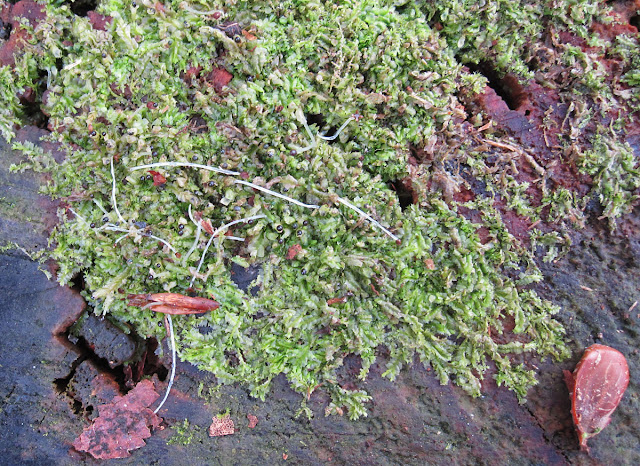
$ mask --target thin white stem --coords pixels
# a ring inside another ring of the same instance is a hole
[[[204,261],[204,259],[209,248],[214,238],[213,234],[206,244],[205,248],[203,252],[200,260],[196,269],[196,270],[193,275],[190,284],[190,288],[192,288],[195,282],[197,276],[201,268]]]
[[[120,237],[116,240],[116,244],[123,239],[131,234],[131,231],[126,229],[111,225],[108,225],[105,229],[110,231],[114,231],[125,232],[126,234]],[[172,251],[176,253],[175,249],[170,243],[163,239],[151,234],[145,233],[140,236],[152,238],[164,244]]]
[[[355,119],[352,115],[351,117],[349,117],[337,131],[334,135],[329,137],[322,135],[318,134],[318,137],[324,140],[328,141],[335,140],[344,129],[351,121]]]
[[[242,180],[234,180],[234,184],[240,184],[248,186],[271,195],[282,199],[297,205],[308,208],[312,209],[316,209],[321,206],[306,204],[289,197],[271,190],[255,184]]]
[[[235,241],[244,242],[245,240],[245,238],[238,237],[232,236],[224,236],[224,239],[234,240]]]
[[[192,246],[185,256],[183,260],[183,264],[186,264],[186,261],[190,256],[197,246],[197,245],[199,241],[202,228],[201,223],[199,220],[197,223],[192,214],[191,207],[189,203],[188,209],[188,213],[191,220],[197,227],[196,236],[194,242]]]
[[[121,236],[117,239],[116,238],[115,244],[117,244],[122,240],[129,236],[129,233],[126,234]]]
[[[148,234],[143,235],[154,239],[166,245],[171,251],[175,253],[177,252],[173,246],[168,242],[165,240],[154,235]]]
[[[151,302],[141,307],[141,310],[148,309],[157,306],[162,305],[165,303],[157,302]]]
[[[70,207],[68,207],[68,211],[69,210],[73,213],[75,217],[81,220],[86,224],[89,225],[88,221],[85,219],[80,215],[73,209]]]
[[[113,159],[113,155],[111,158],[110,164],[112,180],[112,203],[115,210],[119,219],[122,223],[126,223],[119,211],[117,206],[116,197],[116,181],[115,177]]]
[[[102,212],[106,215],[108,215],[108,213],[100,203],[99,203],[97,199],[94,199],[93,201]]]
[[[180,5],[183,10],[190,12],[197,15],[211,15],[217,12],[219,12],[219,10],[202,11],[192,8],[185,3],[187,2],[184,2],[180,4]]]
[[[317,146],[317,142],[309,126],[306,121],[304,119],[303,124],[308,135],[310,140],[310,144],[303,148],[299,148],[298,146],[294,146],[296,150],[297,153],[301,153],[314,148]]]
[[[176,349],[174,333],[171,315],[167,314],[166,317],[168,323],[170,340],[172,359],[172,366],[169,380],[165,394],[162,400],[158,406],[154,411],[154,414],[158,413],[158,412],[164,404],[167,399],[172,387],[174,380],[175,376],[176,360]]]
[[[129,230],[121,227],[116,226],[112,224],[108,224],[103,228],[109,231],[113,231],[124,232],[129,233]]]
[[[150,164],[142,165],[130,168],[131,171],[142,170],[142,169],[164,167],[186,167],[197,168],[228,175],[232,175],[237,176],[241,173],[233,171],[211,166],[186,162],[159,162]]]
[[[196,277],[199,273],[205,258],[207,252],[213,240],[219,233],[233,225],[240,223],[244,223],[258,219],[265,218],[267,217],[261,214],[236,220],[223,225],[214,231],[206,245],[196,270],[191,280],[190,287],[193,287]]]
[[[400,239],[383,226],[370,215],[366,213],[360,209],[343,198],[338,197],[335,199],[339,202],[352,209],[371,222],[375,226],[382,230],[386,234],[396,241]]]

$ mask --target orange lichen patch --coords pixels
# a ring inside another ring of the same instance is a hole
[[[254,415],[250,414],[247,414],[247,418],[249,421],[248,427],[252,429],[255,428],[258,422],[258,418]]]
[[[166,179],[162,174],[156,171],[151,170],[148,172],[152,175],[153,179],[153,185],[157,187],[165,184],[167,180]]]
[[[209,436],[212,437],[231,435],[235,433],[234,424],[229,415],[227,414],[221,417],[215,416],[211,425],[209,428]]]
[[[299,253],[303,251],[302,247],[300,244],[296,244],[290,247],[289,247],[286,258],[290,260],[294,259]]]
[[[115,396],[111,402],[98,406],[99,415],[90,425],[85,428],[80,436],[74,441],[73,446],[76,450],[86,452],[97,459],[106,459],[125,458],[130,456],[130,451],[143,447],[146,439],[151,436],[151,430],[160,427],[161,419],[155,413],[148,408],[159,396],[155,391],[153,382],[145,380],[139,383],[126,396]]]
[[[248,41],[252,41],[257,39],[257,37],[253,34],[250,32],[243,30],[242,29],[242,34],[245,38]]]
[[[330,306],[335,304],[344,303],[347,301],[347,296],[341,296],[343,297],[336,298],[332,298],[327,300],[327,304]]]

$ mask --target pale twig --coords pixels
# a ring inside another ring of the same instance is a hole
[[[233,225],[240,223],[244,223],[258,219],[265,218],[267,217],[261,214],[236,220],[223,225],[214,231],[206,245],[198,265],[190,283],[190,287],[193,287],[196,277],[199,273],[205,258],[207,252],[213,240],[219,233]]]
[[[129,230],[121,227],[116,226],[112,224],[108,224],[104,227],[106,230],[113,231],[125,232],[129,233]]]
[[[301,148],[297,146],[292,146],[295,147],[297,153],[301,153],[314,148],[317,147],[317,143],[315,137],[306,121],[307,120],[303,120],[302,122],[308,135],[310,140],[310,144],[303,148]]]
[[[396,241],[399,241],[399,238],[383,226],[370,215],[366,213],[348,201],[342,198],[338,197],[337,196],[336,200],[346,206],[352,209],[371,222],[375,226],[380,229],[386,234]]]
[[[154,411],[154,414],[158,413],[158,412],[164,404],[169,394],[172,387],[175,376],[176,362],[176,349],[174,333],[173,327],[172,320],[171,316],[167,314],[166,317],[168,323],[171,348],[172,360],[172,366],[169,380],[165,394],[162,400],[158,406]]]
[[[316,205],[306,204],[289,197],[266,188],[247,181],[241,180],[234,180],[234,184],[240,184],[251,187],[258,190],[279,198],[300,206],[312,209],[316,209],[321,206]]]
[[[149,168],[170,167],[186,167],[197,168],[223,174],[236,176],[241,174],[238,172],[211,166],[186,162],[159,162],[150,164],[142,165],[130,168],[131,172],[132,171],[140,170]]]
[[[317,137],[318,137],[324,140],[329,141],[335,140],[351,121],[356,119],[356,117],[352,116],[350,116],[336,132],[333,136],[328,137],[320,134],[319,133]]]
[[[119,219],[122,223],[126,224],[126,222],[120,213],[118,207],[117,208],[116,195],[116,182],[114,170],[113,157],[111,157],[110,165],[111,169],[112,183],[112,203],[117,215]]]

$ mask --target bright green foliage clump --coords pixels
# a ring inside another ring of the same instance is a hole
[[[511,53],[522,53],[523,37],[536,35],[541,10],[514,2],[283,1],[207,4],[167,1],[160,10],[153,1],[124,2],[101,1],[98,11],[113,18],[107,31],[93,30],[87,18],[73,17],[67,7],[50,7],[48,19],[33,31],[35,40],[23,57],[26,62],[50,74],[45,108],[57,139],[68,154],[64,163],[55,169],[49,192],[69,204],[53,237],[60,281],[67,282],[82,271],[87,287],[85,296],[97,312],[131,324],[142,334],[163,338],[162,316],[126,305],[127,293],[186,292],[192,283],[198,296],[215,297],[221,307],[201,317],[178,316],[175,320],[179,357],[214,373],[222,383],[244,382],[255,396],[266,397],[272,378],[284,372],[294,389],[308,396],[320,385],[333,396],[327,412],[340,412],[345,405],[352,419],[365,414],[366,392],[345,390],[338,372],[348,354],[361,357],[363,380],[382,346],[390,352],[385,375],[392,379],[417,355],[445,383],[452,380],[473,395],[480,395],[481,380],[491,361],[497,368],[496,378],[523,398],[536,379],[520,355],[526,353],[563,358],[567,353],[560,324],[551,317],[559,310],[525,286],[542,278],[531,254],[510,235],[493,205],[492,190],[464,206],[482,214],[478,225],[461,215],[445,189],[445,201],[425,186],[435,176],[444,185],[461,183],[438,155],[427,173],[413,173],[419,202],[402,210],[391,183],[408,175],[409,148],[430,146],[438,135],[455,133],[457,122],[466,117],[456,96],[479,91],[485,78],[462,70],[460,60],[475,62],[488,58],[473,54],[496,40],[500,69],[526,70]],[[196,272],[207,238],[188,217],[189,208],[215,227],[257,214],[266,217],[233,227],[233,234],[244,242],[218,239]],[[242,175],[223,175],[195,168],[154,168],[166,177],[166,185],[155,186],[147,170],[131,171],[134,166],[165,161],[203,164],[234,171]],[[522,215],[536,216],[523,185],[504,175],[507,206]],[[260,266],[255,297],[233,283],[231,264]],[[244,179],[318,208],[307,208],[236,183]],[[345,205],[341,198],[360,208],[400,238],[398,243]],[[482,180],[486,169],[481,155],[461,159]],[[357,115],[333,142],[317,136],[332,133],[353,115]],[[0,77],[14,96],[16,84],[5,67]],[[559,237],[539,233],[536,244],[553,244]],[[437,14],[445,29],[440,32],[426,21]],[[224,10],[223,19],[196,11]],[[494,29],[468,28],[481,20]],[[225,88],[219,84],[229,72],[233,78]],[[244,32],[235,31],[228,21],[238,21]]]
[[[640,187],[640,169],[629,144],[624,144],[611,138],[598,137],[594,140],[593,148],[584,154],[581,161],[585,172],[593,176],[596,191],[604,208],[603,216],[612,220],[632,210],[633,203],[639,196],[632,193]]]

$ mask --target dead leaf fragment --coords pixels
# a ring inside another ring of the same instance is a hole
[[[228,435],[231,435],[235,433],[234,424],[229,415],[227,414],[221,417],[215,416],[211,425],[209,428],[209,436],[212,437]]]
[[[214,69],[206,76],[205,80],[209,85],[213,86],[216,93],[221,93],[222,89],[229,84],[233,77],[234,76],[225,69],[220,67]]]
[[[144,439],[151,437],[151,428],[157,428],[162,420],[148,408],[159,396],[150,380],[144,380],[138,383],[126,396],[115,396],[111,402],[98,407],[99,416],[82,433],[74,442],[73,446],[76,450],[86,452],[97,459],[105,459],[124,458],[130,456],[130,451],[145,446]]]

